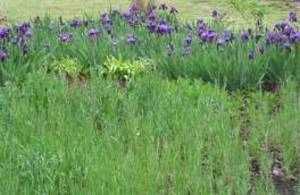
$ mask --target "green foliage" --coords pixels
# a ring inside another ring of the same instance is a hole
[[[260,53],[257,47],[264,44],[263,37],[258,44],[255,40],[255,31],[246,44],[240,40],[240,31],[235,31],[236,41],[219,48],[214,43],[200,44],[197,32],[193,31],[193,38],[190,56],[184,56],[183,41],[188,32],[174,17],[163,13],[159,16],[168,18],[171,26],[178,26],[177,32],[169,36],[150,35],[146,28],[134,29],[118,15],[110,16],[113,23],[112,32],[114,39],[107,33],[102,25],[97,23],[92,27],[98,29],[103,33],[96,39],[91,40],[87,35],[89,28],[82,26],[74,30],[68,25],[61,26],[56,22],[47,17],[41,20],[40,24],[33,25],[33,38],[27,43],[30,51],[28,55],[23,55],[21,49],[10,43],[8,47],[9,59],[4,63],[0,61],[0,84],[7,82],[22,84],[29,73],[40,71],[44,71],[45,67],[56,70],[63,71],[73,76],[81,72],[88,76],[96,69],[100,69],[105,74],[115,77],[124,77],[129,78],[155,65],[155,72],[172,79],[184,78],[195,79],[201,79],[208,82],[216,83],[221,87],[226,86],[229,90],[244,89],[257,89],[264,80],[272,82],[285,82],[289,77],[300,83],[299,69],[300,63],[298,59],[299,48],[295,43],[291,46],[292,52],[288,53],[279,46],[266,46],[264,55]],[[56,36],[60,33],[62,27],[65,32],[72,32],[73,38],[69,43],[61,43]],[[211,20],[207,22],[209,28],[214,29],[220,34],[225,30],[225,26],[221,24],[219,20]],[[136,45],[127,44],[127,34],[134,34],[138,39]],[[250,60],[248,56],[248,50],[254,50],[255,58]],[[84,19],[97,20],[92,17],[85,16]],[[170,44],[173,48],[173,52],[169,55]],[[49,44],[49,48],[44,48],[43,44]],[[53,31],[47,30],[50,25]]]
[[[61,60],[56,60],[51,64],[49,66],[50,71],[53,71],[60,74],[61,73],[65,73],[72,77],[73,78],[75,77],[82,71],[83,67],[76,59],[66,58]]]
[[[114,78],[124,78],[127,80],[148,70],[150,70],[152,63],[149,59],[144,59],[144,58],[137,60],[132,60],[134,61],[128,60],[116,59],[115,57],[111,56],[112,57],[107,57],[107,60],[105,61],[101,71],[101,74]]]
[[[299,116],[299,98],[295,91],[295,85],[291,83],[283,91],[282,96],[284,104],[283,110],[275,115],[271,112],[275,95],[269,94],[255,93],[250,96],[248,111],[251,123],[250,129],[249,144],[243,147],[240,135],[241,124],[240,109],[243,102],[241,96],[229,97],[227,92],[201,82],[181,79],[177,81],[170,81],[154,74],[145,74],[131,83],[126,91],[116,90],[115,80],[93,77],[88,82],[88,92],[76,86],[70,90],[65,85],[64,81],[54,75],[40,74],[32,74],[22,87],[14,88],[0,88],[0,188],[2,193],[9,194],[158,194],[163,193],[186,194],[247,194],[252,177],[249,168],[250,158],[247,153],[258,160],[260,168],[260,176],[251,187],[257,194],[276,194],[269,174],[272,157],[268,150],[277,143],[283,153],[285,171],[290,173],[299,156],[299,124],[297,116]]]

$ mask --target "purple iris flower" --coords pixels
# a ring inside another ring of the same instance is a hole
[[[212,16],[213,18],[217,18],[219,16],[219,12],[217,10],[213,10],[212,12]]]
[[[81,26],[81,22],[80,19],[76,19],[76,18],[72,20],[70,26],[74,28],[79,28]]]
[[[265,46],[264,45],[260,45],[258,48],[258,50],[262,55],[265,51]]]
[[[28,38],[31,38],[32,36],[32,31],[33,30],[29,29],[25,32],[24,36]]]
[[[104,27],[105,31],[109,34],[111,34],[112,24],[112,22],[109,17],[107,13],[105,13],[100,17],[100,21]]]
[[[215,31],[211,30],[210,30],[206,32],[203,32],[200,37],[201,41],[204,43],[210,43],[214,41],[217,36],[217,33]]]
[[[224,44],[224,43],[231,42],[234,40],[234,37],[232,33],[228,31],[223,31],[223,32],[217,41],[217,45],[220,46]]]
[[[158,33],[160,33],[162,35],[170,34],[172,30],[166,23],[166,22],[162,20],[161,22],[160,20],[160,23],[158,27],[158,31],[157,29]]]
[[[252,60],[253,58],[254,60],[255,55],[254,51],[251,49],[248,51],[248,58]]]
[[[289,35],[288,36],[294,32],[294,28],[292,26],[288,25],[284,28],[283,34],[284,32],[285,35]]]
[[[282,46],[283,49],[289,52],[291,52],[292,51],[291,46],[289,43],[284,43]]]
[[[104,24],[104,28],[107,33],[110,34],[111,34],[112,25],[109,21],[109,23]]]
[[[127,22],[131,20],[132,16],[133,15],[129,12],[124,12],[122,15],[123,17]]]
[[[282,44],[288,42],[289,38],[287,35],[281,34],[283,35],[278,35],[276,41],[277,44]]]
[[[133,19],[129,21],[129,23],[133,28],[134,26],[134,28],[139,26],[140,25],[140,21],[136,18],[133,18]]]
[[[184,45],[185,49],[186,47],[190,47],[192,43],[192,36],[193,35],[189,34],[184,38]]]
[[[14,37],[12,43],[16,45],[19,45],[21,42],[22,41],[22,37],[18,35]]]
[[[162,3],[159,7],[159,9],[163,10],[167,10],[168,8],[166,4],[164,3]]]
[[[217,42],[217,46],[218,48],[226,43],[231,42],[234,40],[234,37],[232,33],[228,31],[223,31],[223,32],[218,38]]]
[[[153,20],[151,21],[156,20],[156,13],[153,11],[151,11],[150,13],[149,11],[148,18],[146,19],[151,20]]]
[[[227,31],[224,31],[222,35],[222,37],[226,42],[230,42],[234,40],[234,36],[231,32]]]
[[[7,28],[0,28],[0,39],[7,39],[9,35],[10,30]]]
[[[241,33],[241,39],[243,42],[247,42],[249,39],[249,32],[247,31],[245,31]]]
[[[60,34],[58,37],[61,42],[67,42],[71,41],[73,36],[71,35],[73,34],[64,33],[66,34]]]
[[[31,27],[29,23],[25,22],[24,22],[21,24],[16,26],[16,30],[19,34],[24,35],[25,35],[26,32],[31,29]]]
[[[174,6],[170,6],[170,14],[174,14],[178,13],[178,11]]]
[[[207,42],[213,42],[217,36],[217,33],[215,31],[211,30],[209,30],[207,34]]]
[[[105,14],[102,14],[100,18],[100,22],[104,25],[107,23],[110,23],[111,21],[108,14],[107,13],[103,13]]]
[[[156,31],[157,25],[156,20],[156,16],[154,11],[151,11],[148,16],[147,20],[146,25],[149,31],[150,32],[152,33]]]
[[[154,33],[156,30],[157,26],[156,21],[148,20],[147,22],[147,26],[146,24],[148,30],[150,33]]]
[[[277,32],[271,31],[267,33],[265,39],[266,44],[270,44],[277,43],[279,35]]]
[[[197,23],[197,28],[198,36],[201,37],[202,33],[206,31],[206,25],[203,20],[198,20]]]
[[[277,30],[283,32],[285,28],[288,24],[288,22],[284,20],[285,21],[281,21],[275,24],[274,29],[275,30]]]
[[[22,47],[22,44],[24,44],[25,38],[31,38],[32,36],[32,32],[30,24],[26,22],[24,22],[21,24],[16,26],[17,37],[16,35],[13,41],[13,44],[17,44]]]
[[[97,29],[91,29],[88,31],[88,35],[91,39],[95,39],[100,36],[100,31]]]
[[[138,40],[134,35],[130,34],[129,34],[127,38],[127,43],[130,45],[135,45],[136,44]]]
[[[183,51],[184,56],[188,56],[189,55],[191,51],[192,40],[192,36],[193,35],[189,34],[184,38],[184,53]]]
[[[0,61],[4,62],[8,60],[9,56],[7,50],[6,49],[2,49],[1,51],[0,49]]]
[[[297,13],[295,12],[290,12],[289,15],[289,20],[292,22],[297,22]]]
[[[300,32],[295,32],[297,33],[292,33],[289,37],[289,41],[292,43],[299,43],[300,41]]]
[[[136,13],[138,11],[138,7],[137,3],[133,3],[131,6],[129,11],[131,12],[129,13]]]
[[[203,32],[200,36],[201,41],[204,43],[206,43],[208,38],[208,33],[207,32]]]

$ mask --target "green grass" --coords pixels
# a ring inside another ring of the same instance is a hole
[[[0,111],[0,194],[185,194],[276,194],[276,188],[272,180],[273,166],[278,160],[282,168],[281,184],[287,185],[300,180],[300,125],[299,121],[300,109],[300,93],[297,57],[299,49],[295,46],[292,53],[280,52],[270,45],[265,55],[259,55],[252,61],[248,59],[247,50],[253,47],[253,41],[242,44],[238,41],[218,51],[214,46],[208,44],[204,47],[197,42],[193,42],[193,52],[188,59],[183,57],[181,50],[169,58],[165,52],[171,37],[157,37],[150,35],[143,29],[135,29],[135,33],[141,38],[139,44],[128,46],[126,42],[126,35],[133,30],[116,19],[113,23],[115,36],[120,38],[119,47],[111,47],[110,37],[104,33],[96,40],[92,41],[86,37],[84,27],[71,31],[68,25],[64,30],[73,32],[74,40],[69,43],[62,44],[56,39],[60,26],[53,22],[52,31],[48,31],[49,23],[46,17],[44,23],[34,27],[29,53],[23,56],[15,45],[9,44],[10,57],[8,61],[1,64]],[[84,12],[94,13],[107,7],[110,3],[90,2],[83,6],[79,1],[16,1],[1,2],[4,12],[13,20],[18,21],[47,13],[54,17],[64,14],[68,17],[79,16]],[[185,19],[207,16],[212,8],[219,7],[230,12],[229,21],[239,16],[222,1],[193,1],[185,2],[177,0],[173,2],[183,11],[180,16]],[[141,63],[141,72],[130,79],[128,85],[122,88],[118,84],[119,74],[134,74],[136,70],[121,71],[125,61],[128,66],[139,57],[150,58],[151,68],[144,68]],[[261,92],[257,82],[265,72],[271,77],[280,78],[281,91],[273,93]],[[82,71],[87,73],[87,79],[78,84],[69,85],[64,70],[75,75]],[[173,36],[174,48],[181,48],[186,31],[182,30]],[[113,67],[106,69],[108,76],[104,77],[96,74],[105,62]],[[274,15],[272,11],[279,4],[263,2],[269,5],[267,9],[270,17]],[[287,7],[279,7],[283,8],[276,17],[286,16],[289,11]],[[111,1],[113,5],[117,5],[122,9],[129,4],[125,2]],[[258,169],[256,177],[251,169],[253,162],[257,163]],[[248,85],[255,86],[248,91],[238,91]],[[117,56],[117,60],[105,61],[107,56]],[[300,193],[300,185],[294,185],[295,194]],[[234,88],[229,93],[225,88],[226,83]],[[43,47],[47,40],[51,44],[49,49]],[[51,72],[51,64],[57,68]],[[244,19],[236,19],[237,24]],[[27,8],[25,12],[19,11]]]
[[[282,92],[283,109],[274,116],[270,111],[273,104],[273,95],[264,95],[255,92],[250,98],[249,111],[251,126],[248,144],[244,148],[240,135],[241,120],[240,116],[241,96],[230,97],[224,90],[205,84],[186,80],[168,81],[159,76],[145,75],[132,81],[126,90],[117,89],[115,81],[95,77],[89,80],[85,88],[75,87],[67,88],[63,80],[50,75],[45,76],[37,73],[32,75],[22,88],[11,86],[1,88],[0,103],[0,186],[2,194],[173,194],[246,194],[250,189],[258,194],[275,194],[275,189],[269,175],[272,159],[271,150],[275,145],[282,151],[285,170],[290,173],[294,164],[299,162],[300,153],[299,146],[299,125],[298,120],[300,104],[299,96],[295,92],[295,87],[291,84]],[[260,167],[260,176],[251,184],[250,162],[254,158],[258,160]],[[256,110],[256,103],[261,107]]]
[[[10,20],[14,21],[18,21],[34,17],[38,15],[42,16],[46,14],[53,16],[58,16],[62,15],[68,18],[81,15],[84,13],[95,14],[99,15],[99,12],[106,10],[111,6],[123,10],[127,9],[129,5],[130,0],[89,0],[87,1],[77,0],[16,0],[12,1],[8,0],[0,1],[0,9],[2,6],[2,12],[9,17]],[[171,0],[161,1],[161,0],[157,2],[165,2],[176,5],[180,12],[179,16],[185,19],[208,18],[213,9],[218,9],[230,16],[229,17],[228,21],[237,24],[245,21],[245,19],[241,18],[241,15],[231,8],[225,0],[216,0],[212,1],[204,0],[189,0],[185,1],[181,0],[177,0],[169,1]],[[257,3],[265,8],[267,21],[272,23],[286,17],[288,13],[292,8],[282,3],[275,1],[260,1]]]

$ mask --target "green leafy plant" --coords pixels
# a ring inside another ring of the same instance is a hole
[[[102,75],[113,77],[111,78],[124,79],[129,80],[129,79],[146,71],[150,67],[152,63],[149,59],[142,58],[138,60],[133,60],[135,61],[128,60],[118,59],[112,56],[111,57],[107,57],[107,59],[104,64],[101,71]]]
[[[82,71],[83,67],[80,63],[78,63],[76,59],[66,58],[65,58],[61,60],[57,60],[52,63],[49,68],[50,68],[50,71],[53,71],[59,73],[65,73],[72,78],[74,78],[78,76]]]

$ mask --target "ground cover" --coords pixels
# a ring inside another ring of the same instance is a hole
[[[72,90],[67,90],[65,82],[57,77],[36,74],[31,77],[22,88],[1,88],[1,145],[0,183],[3,194],[39,194],[43,193],[76,194],[98,193],[103,194],[166,194],[170,193],[183,194],[274,194],[278,192],[297,194],[299,175],[299,119],[295,116],[299,115],[299,95],[292,84],[282,90],[283,107],[280,112],[273,113],[273,94],[264,95],[260,92],[251,95],[247,111],[250,119],[249,136],[246,143],[241,137],[242,122],[239,108],[243,105],[242,95],[228,96],[226,91],[200,82],[195,83],[187,80],[169,81],[154,75],[143,76],[130,83],[127,90],[119,90],[116,82],[97,78],[88,80],[87,88],[83,90],[80,86],[73,86]]]

